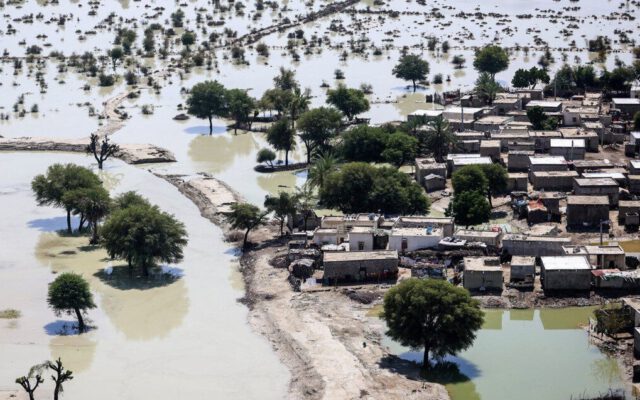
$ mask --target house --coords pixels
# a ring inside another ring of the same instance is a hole
[[[626,114],[627,116],[632,117],[636,112],[640,111],[640,98],[613,98],[611,102],[611,108],[619,110],[622,114]]]
[[[528,175],[525,173],[513,173],[509,172],[507,180],[507,192],[520,191],[524,191],[524,192],[528,191]]]
[[[594,160],[576,160],[573,162],[573,166],[576,171],[581,174],[587,171],[602,170],[610,169],[615,167],[614,163],[607,159],[598,159]]]
[[[407,115],[407,122],[413,122],[421,124],[425,124],[434,120],[443,115],[443,110],[417,110],[412,112]]]
[[[518,97],[501,97],[503,98],[498,98],[494,100],[493,104],[495,111],[498,115],[504,115],[511,111],[518,110],[522,110],[522,99]]]
[[[490,165],[494,163],[490,157],[477,156],[479,157],[454,157],[452,160],[451,174],[455,173],[459,169],[465,166],[470,165]]]
[[[593,227],[599,227],[600,223],[609,219],[609,198],[606,196],[591,196],[571,195],[567,197],[567,226],[578,227],[590,226]]]
[[[625,225],[635,225],[633,224],[628,224],[627,219],[631,217],[631,222],[635,222],[635,221],[640,213],[640,200],[619,200],[618,215],[618,220]]]
[[[337,245],[343,242],[345,240],[341,237],[339,237],[338,230],[337,228],[323,228],[319,227],[314,230],[312,242],[319,247],[330,244]]]
[[[559,131],[533,130],[528,133],[530,138],[534,141],[535,147],[535,151],[539,152],[544,153],[548,152],[550,148],[551,139],[558,139],[562,138],[562,133]]]
[[[626,171],[623,169],[613,169],[603,170],[599,172],[586,172],[582,173],[582,178],[587,179],[611,179],[616,182],[620,186],[627,186],[627,180]]]
[[[579,177],[577,171],[537,171],[530,174],[533,187],[536,190],[555,191],[570,192],[573,188],[574,180]]]
[[[535,257],[527,256],[513,256],[511,260],[510,267],[510,280],[513,281],[533,281],[535,277],[536,268],[535,267]]]
[[[586,256],[582,255],[573,255],[569,256],[549,256],[541,257],[541,280],[542,286],[545,291],[563,290],[590,290],[591,286],[591,266]]]
[[[485,132],[492,132],[497,131],[504,125],[508,123],[513,121],[513,117],[505,116],[493,115],[485,116],[481,118],[474,122],[474,129],[478,131]]]
[[[568,170],[568,165],[566,159],[562,156],[533,156],[529,158],[529,169],[530,173],[538,171],[564,171]]]
[[[454,233],[456,238],[465,240],[468,242],[480,242],[486,244],[487,246],[498,247],[500,246],[500,240],[502,236],[502,232],[498,230],[494,231],[466,230],[468,229],[459,229]]]
[[[629,175],[640,175],[640,160],[629,160],[628,163]]]
[[[498,162],[500,159],[500,155],[501,149],[499,140],[483,140],[480,144],[480,155],[484,157],[490,157],[493,162]]]
[[[634,175],[636,174],[631,174],[627,176],[627,182],[628,180],[627,186],[631,194],[640,194],[640,174]]]
[[[528,102],[525,109],[530,110],[535,107],[541,107],[545,113],[551,113],[558,112],[558,113],[562,111],[562,101],[552,101],[536,100]]]
[[[576,195],[587,196],[595,196],[604,195],[608,196],[609,204],[617,207],[619,198],[619,186],[617,182],[610,178],[598,178],[594,179],[580,178],[574,178],[573,190]]]
[[[389,236],[388,249],[401,252],[412,251],[423,249],[436,248],[444,236],[442,229],[436,228],[429,226],[425,228],[393,228]]]
[[[553,156],[562,156],[568,161],[576,160],[580,160],[584,159],[586,150],[585,145],[585,139],[550,139],[550,145],[549,154]]]
[[[505,234],[502,239],[502,247],[504,253],[514,256],[531,256],[535,257],[548,256],[564,255],[563,247],[571,244],[571,238],[544,236],[533,236],[518,234]]]
[[[442,229],[443,234],[445,237],[449,237],[453,235],[455,226],[453,217],[440,217],[418,216],[402,216],[398,218],[393,226],[395,228],[426,228],[430,226]]]
[[[444,190],[446,187],[446,177],[434,174],[428,174],[424,179],[424,186],[427,192],[431,192],[440,190]]]
[[[566,246],[563,248],[566,255],[582,255],[587,257],[593,268],[602,269],[626,269],[625,260],[625,251],[618,245],[578,245],[574,246]]]
[[[598,152],[600,139],[596,132],[579,128],[561,128],[559,129],[562,134],[564,139],[584,140],[584,144],[586,151],[591,152]]]
[[[380,251],[344,252],[325,252],[323,255],[323,265],[324,273],[323,277],[326,283],[339,280],[353,280],[362,281],[374,279],[385,279],[395,277],[398,271],[399,259],[397,251],[382,250]]]
[[[362,227],[354,227],[348,232],[349,250],[352,251],[370,251],[374,250],[374,235],[376,230],[374,228]]]
[[[473,291],[498,290],[502,291],[503,285],[503,273],[499,258],[495,257],[464,257],[463,261],[464,265],[463,282],[463,287],[468,290]]]
[[[530,163],[530,157],[534,157],[534,151],[513,151],[509,150],[507,162],[507,166],[509,171],[528,171]]]
[[[425,184],[424,180],[426,176],[431,175],[438,175],[446,178],[447,173],[447,169],[446,164],[442,163],[437,163],[434,158],[415,158],[415,177],[417,182],[421,185]]]
[[[506,128],[501,130],[498,132],[491,132],[491,140],[500,140],[501,146],[501,151],[506,151],[508,148],[510,143],[518,142],[519,143],[532,141],[529,136],[528,129],[524,128]]]
[[[483,108],[463,107],[451,106],[453,107],[448,107],[443,110],[443,117],[447,119],[458,121],[463,117],[464,121],[471,123],[481,118],[483,114],[484,110]]]

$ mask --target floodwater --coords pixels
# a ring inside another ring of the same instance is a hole
[[[56,232],[66,226],[64,213],[59,209],[37,206],[30,190],[30,180],[54,162],[70,162],[90,166],[92,161],[85,156],[33,153],[1,153],[0,158],[0,207],[5,210],[0,231],[0,307],[22,310],[22,317],[17,320],[0,320],[0,392],[18,388],[13,382],[19,376],[26,374],[30,366],[46,360],[61,357],[66,367],[74,371],[75,379],[65,386],[65,397],[72,399],[175,399],[180,398],[279,399],[285,396],[289,373],[279,361],[266,340],[252,331],[248,324],[246,307],[236,302],[243,294],[237,271],[236,251],[223,242],[221,230],[201,217],[197,208],[171,185],[141,169],[114,160],[101,175],[113,194],[134,189],[184,222],[190,235],[183,263],[162,267],[167,274],[157,273],[147,281],[131,278],[122,262],[109,260],[103,249],[88,246],[88,237],[62,237]],[[75,321],[69,315],[56,316],[46,305],[47,284],[60,272],[71,271],[82,274],[89,282],[97,307],[89,312],[90,324],[96,327],[83,335],[66,335]],[[40,392],[50,391],[48,385]]]
[[[485,310],[485,322],[472,347],[456,356],[445,359],[456,364],[460,374],[453,374],[449,380],[444,382],[452,400],[509,400],[513,399],[528,400],[566,400],[583,395],[595,395],[613,389],[624,388],[620,369],[616,360],[603,354],[596,346],[589,343],[588,332],[581,327],[587,324],[594,307],[579,308],[508,310]],[[411,351],[386,337],[382,342],[402,358],[418,362],[422,362],[422,352]]]

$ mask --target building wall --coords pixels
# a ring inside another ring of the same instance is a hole
[[[565,159],[569,161],[574,160],[584,160],[586,151],[584,147],[575,147],[572,149],[568,147],[551,147],[549,151],[549,155],[561,156],[565,157]]]
[[[368,260],[355,261],[338,261],[324,262],[324,279],[353,279],[358,280],[365,279],[361,271],[362,270],[366,271],[366,275],[381,274],[387,269],[390,273],[397,273],[398,269],[398,259],[382,259]]]
[[[373,251],[373,233],[355,233],[351,232],[348,234],[349,240],[349,251]],[[364,248],[360,249],[359,246],[359,242],[363,242]]]
[[[597,225],[601,222],[609,219],[609,205],[567,205],[567,225],[572,226],[582,226],[584,222],[589,223],[592,227]]]
[[[503,250],[513,256],[532,256],[536,257],[547,256],[553,256],[564,255],[564,251],[562,247],[570,244],[570,241],[564,241],[560,240],[556,241],[545,241],[523,240],[516,240],[505,238],[503,238],[502,243]]]
[[[487,290],[501,290],[503,286],[503,278],[501,270],[493,271],[479,271],[471,270],[469,271],[465,270],[463,276],[463,286],[468,290],[479,290],[483,288]]]
[[[320,246],[327,244],[339,244],[338,241],[338,235],[336,234],[321,234],[315,233],[313,237],[313,243],[319,246]]]
[[[434,248],[438,246],[438,244],[443,237],[439,235],[435,235],[417,236],[410,236],[390,235],[389,240],[388,249],[391,250],[403,251],[402,247],[403,238],[407,240],[407,247],[404,251],[413,251],[421,249]]]
[[[575,195],[591,195],[595,196],[600,195],[606,195],[609,197],[609,201],[611,205],[617,205],[619,200],[619,186],[579,186],[574,181],[573,188]]]
[[[550,176],[545,174],[540,174],[535,172],[531,174],[532,179],[531,179],[534,190],[559,191],[567,192],[572,190],[574,178],[578,177],[578,174],[572,175],[567,175],[563,176],[555,175]]]
[[[511,265],[510,274],[510,278],[513,282],[513,280],[524,280],[528,276],[535,276],[535,265]]]
[[[591,271],[587,269],[573,270],[553,270],[547,271],[543,264],[541,271],[541,276],[543,280],[543,290],[589,290],[591,287]]]

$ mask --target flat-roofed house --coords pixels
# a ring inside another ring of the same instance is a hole
[[[580,160],[584,159],[586,150],[585,145],[585,139],[551,139],[550,144],[549,155],[562,156],[569,161],[576,160]]]
[[[510,281],[521,281],[528,280],[533,281],[535,277],[535,257],[527,256],[513,256],[511,260],[510,267]]]
[[[342,252],[325,252],[323,255],[323,265],[324,273],[323,277],[328,284],[330,281],[345,280],[350,280],[363,281],[377,279],[384,279],[393,277],[397,275],[399,262],[399,257],[397,251],[382,250],[380,251]]]
[[[567,226],[578,227],[590,226],[591,227],[598,227],[600,223],[609,219],[609,200],[608,196],[589,196],[571,195],[567,197]]]
[[[562,101],[551,101],[537,100],[533,100],[528,102],[525,109],[529,110],[535,107],[541,107],[545,113],[560,112],[562,111]]]
[[[388,249],[391,250],[396,250],[400,252],[413,251],[432,248],[436,248],[444,236],[442,229],[429,226],[425,228],[393,228],[389,236]]]
[[[608,196],[610,206],[617,206],[619,199],[619,184],[611,178],[574,178],[573,190],[576,195],[589,196],[595,196],[604,195]]]
[[[502,248],[505,253],[514,256],[531,256],[536,257],[562,255],[564,254],[563,246],[567,246],[571,244],[571,238],[566,237],[534,236],[519,234],[507,234],[502,237]]]
[[[426,228],[430,226],[442,229],[443,234],[445,237],[449,237],[453,235],[455,226],[453,217],[442,217],[420,216],[402,216],[398,218],[393,226],[395,228]]]
[[[574,180],[579,177],[578,173],[575,171],[537,171],[531,173],[531,182],[535,190],[555,191],[570,192],[573,188]]]
[[[503,273],[499,258],[495,257],[465,257],[463,260],[464,265],[463,280],[463,285],[467,290],[474,291],[497,290],[502,290],[503,286]]]
[[[613,98],[611,102],[611,107],[619,110],[623,113],[631,117],[637,112],[640,111],[640,98]]]
[[[542,286],[545,291],[564,290],[570,290],[583,291],[591,289],[591,266],[586,256],[580,255],[571,255],[569,256],[563,256],[541,257],[541,278]]]

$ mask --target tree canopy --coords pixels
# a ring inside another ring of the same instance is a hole
[[[92,234],[90,244],[98,244],[98,222],[108,214],[111,208],[111,200],[108,191],[101,186],[97,186],[89,188],[81,188],[66,192],[63,197],[63,203],[72,205],[74,211],[81,214],[88,222],[92,230]]]
[[[348,163],[328,175],[324,186],[320,192],[320,200],[325,206],[337,208],[346,213],[373,212],[380,212],[390,214],[420,214],[427,213],[429,208],[429,202],[420,186],[406,175],[393,168],[387,167],[375,167],[365,163]]]
[[[85,324],[82,314],[88,310],[96,307],[93,300],[93,297],[88,284],[80,275],[72,273],[62,273],[49,285],[47,302],[52,309],[58,314],[64,313],[69,314],[75,313],[78,323],[79,333],[85,332]]]
[[[491,207],[485,195],[479,191],[463,191],[465,192],[455,194],[448,213],[454,217],[455,223],[466,226],[477,225],[488,221],[491,214]]]
[[[317,149],[322,149],[328,146],[330,140],[334,138],[337,134],[341,124],[341,120],[342,116],[340,112],[334,109],[326,107],[320,107],[308,111],[301,115],[298,121],[297,126],[299,132],[299,136],[305,146],[307,155],[307,163],[311,162],[312,152]]]
[[[297,200],[295,195],[287,192],[279,192],[277,196],[267,195],[264,202],[264,206],[266,210],[273,213],[275,218],[279,221],[280,227],[280,235],[283,235],[283,229],[287,216],[292,215],[296,212],[296,206]]]
[[[200,119],[208,119],[211,135],[213,130],[212,120],[214,116],[224,116],[227,112],[227,103],[226,90],[223,85],[216,81],[204,81],[193,86],[186,101],[188,113]]]
[[[141,266],[144,276],[148,276],[150,267],[154,266],[156,262],[177,263],[183,259],[183,248],[187,243],[187,233],[183,224],[171,215],[162,211],[157,207],[137,203],[118,209],[111,214],[102,226],[102,242],[110,257],[127,260],[130,266]]]
[[[289,164],[288,154],[295,148],[296,143],[295,136],[295,132],[292,128],[287,118],[280,119],[272,124],[267,131],[266,138],[268,143],[276,150],[285,152],[285,165]]]
[[[513,87],[520,88],[532,88],[540,82],[547,84],[550,82],[550,78],[548,74],[544,69],[540,69],[534,66],[529,69],[520,69],[516,70],[511,82]]]
[[[475,83],[475,91],[478,96],[482,99],[484,103],[488,105],[492,105],[498,93],[500,92],[501,88],[499,84],[495,82],[494,78],[490,74],[486,72],[482,72],[477,79]]]
[[[533,130],[555,130],[557,127],[557,120],[546,115],[543,108],[539,106],[535,106],[527,110],[527,116],[532,125]]]
[[[252,97],[248,95],[246,90],[240,89],[231,89],[226,91],[226,101],[227,103],[226,107],[228,115],[233,118],[235,122],[234,127],[234,132],[237,132],[238,127],[241,127],[246,124],[250,127],[251,117],[256,107],[256,102]]]
[[[342,112],[350,122],[357,114],[370,110],[370,104],[363,91],[358,89],[348,88],[344,84],[339,84],[336,89],[331,89],[327,91],[327,103],[332,105]]]
[[[266,212],[262,211],[257,207],[248,203],[235,203],[231,205],[231,212],[225,217],[233,229],[241,229],[245,231],[242,248],[246,248],[250,231],[265,223]]]
[[[424,80],[429,72],[429,64],[427,61],[423,60],[417,55],[406,55],[401,57],[397,65],[393,68],[392,72],[395,77],[405,80],[412,81],[413,87],[413,91],[415,92],[417,87],[416,82],[420,80]]]
[[[51,205],[57,207],[64,208],[67,213],[67,232],[72,234],[71,219],[71,215],[74,210],[73,204],[64,201],[64,195],[69,192],[78,189],[87,189],[97,187],[101,185],[100,180],[97,175],[87,168],[72,164],[54,164],[48,167],[46,174],[37,175],[31,182],[31,186],[39,205]]]
[[[454,191],[456,194],[469,191],[477,191],[483,193],[487,191],[488,185],[488,180],[479,165],[469,165],[461,168],[452,174],[452,184]]]
[[[455,354],[470,347],[475,339],[477,331],[482,327],[484,315],[477,300],[473,299],[465,289],[454,286],[443,280],[411,278],[403,281],[385,294],[383,318],[386,322],[388,330],[386,334],[401,344],[416,349],[424,347],[423,368],[430,368],[429,355],[432,354],[439,359],[450,354]]]
[[[437,118],[427,123],[426,130],[417,132],[418,140],[418,146],[422,152],[434,154],[433,155],[436,161],[440,163],[444,162],[444,158],[448,153],[451,147],[457,142],[457,138],[451,128],[449,121],[442,116],[438,116]]]
[[[507,52],[499,46],[495,45],[488,45],[476,51],[473,65],[476,70],[480,72],[487,72],[493,79],[497,73],[501,72],[507,69],[509,65],[509,58]]]

